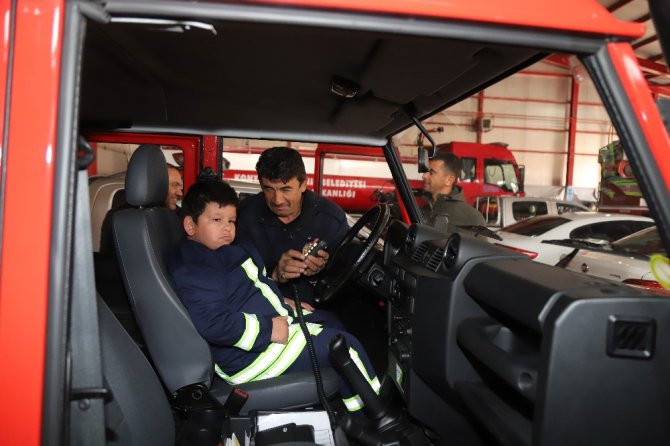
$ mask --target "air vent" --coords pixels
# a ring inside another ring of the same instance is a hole
[[[460,243],[460,236],[458,233],[454,233],[450,238],[447,243],[445,250],[444,261],[444,265],[448,270],[456,266],[458,255]]]
[[[422,263],[423,262],[423,258],[426,253],[428,249],[427,245],[423,242],[414,252],[412,255],[412,260]]]
[[[655,339],[655,320],[650,318],[638,318],[619,316],[610,316],[608,323],[607,352],[609,356],[646,359],[652,358],[653,354]]]
[[[426,267],[432,271],[437,271],[442,261],[444,253],[444,248],[437,248],[432,254],[426,263]]]

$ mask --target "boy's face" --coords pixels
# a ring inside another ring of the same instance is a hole
[[[183,223],[184,227],[189,239],[199,242],[206,246],[210,249],[215,250],[222,246],[231,244],[235,238],[235,226],[237,210],[235,206],[229,205],[221,207],[218,203],[210,202],[198,219],[198,221],[194,221],[190,216],[185,217]]]

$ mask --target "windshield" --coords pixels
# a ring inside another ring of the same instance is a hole
[[[494,184],[502,188],[502,189],[516,193],[519,189],[519,183],[514,164],[510,161],[494,159],[485,159],[485,183]]]
[[[546,217],[544,218],[536,218],[525,220],[509,226],[503,229],[506,232],[532,237],[541,235],[569,221],[568,219],[561,217]]]
[[[657,229],[656,227],[652,227],[623,238],[611,244],[614,251],[622,251],[628,253],[649,256],[656,254],[661,254],[665,255],[665,251]]]

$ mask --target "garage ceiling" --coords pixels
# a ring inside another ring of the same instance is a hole
[[[670,74],[666,58],[663,54],[653,21],[650,14],[648,0],[597,0],[604,6],[617,18],[621,20],[642,23],[646,26],[646,33],[632,44],[646,78],[653,90],[667,95],[670,88]]]

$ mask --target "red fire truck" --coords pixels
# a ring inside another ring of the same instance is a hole
[[[542,264],[466,234],[444,234],[424,224],[392,138],[406,129],[554,53],[574,55],[584,64],[622,141],[667,252],[670,245],[670,137],[630,43],[645,36],[644,24],[617,20],[598,1],[462,0],[259,0],[255,1],[187,0],[3,0],[0,28],[0,144],[0,445],[219,444],[238,425],[242,433],[255,422],[248,409],[280,411],[298,407],[304,420],[306,407],[326,407],[324,398],[308,399],[316,394],[313,376],[292,374],[240,384],[240,393],[216,374],[207,343],[199,336],[165,274],[164,253],[155,249],[169,238],[156,236],[163,225],[148,226],[146,219],[166,214],[154,205],[164,197],[164,165],[153,165],[136,178],[154,192],[128,213],[144,224],[129,227],[128,234],[145,238],[128,247],[140,278],[124,276],[128,294],[152,281],[138,299],[166,298],[150,306],[134,305],[131,317],[151,316],[154,324],[138,324],[147,343],[134,343],[105,302],[98,299],[94,283],[108,271],[97,271],[91,247],[87,169],[94,157],[85,135],[139,133],[152,142],[156,134],[194,143],[203,135],[380,148],[406,211],[407,221],[394,220],[385,228],[387,208],[379,205],[367,218],[378,237],[386,228],[383,252],[374,250],[376,240],[350,233],[345,248],[366,248],[335,263],[341,267],[335,286],[352,285],[331,298],[345,307],[351,324],[381,331],[382,393],[379,398],[359,371],[352,373],[369,421],[364,426],[344,416],[335,420],[357,444],[535,445],[666,445],[669,439],[670,299]],[[187,185],[207,166],[220,175],[223,149],[204,140],[184,154],[184,177]],[[650,1],[657,30],[667,51],[669,22],[661,1]],[[322,376],[336,397],[340,375],[330,368]],[[229,395],[242,396],[250,396],[240,411],[224,404]],[[380,319],[361,318],[363,301],[384,314]],[[670,261],[658,257],[652,267],[662,275]],[[335,366],[346,366],[340,354],[333,359]],[[195,427],[184,434],[176,422]]]

